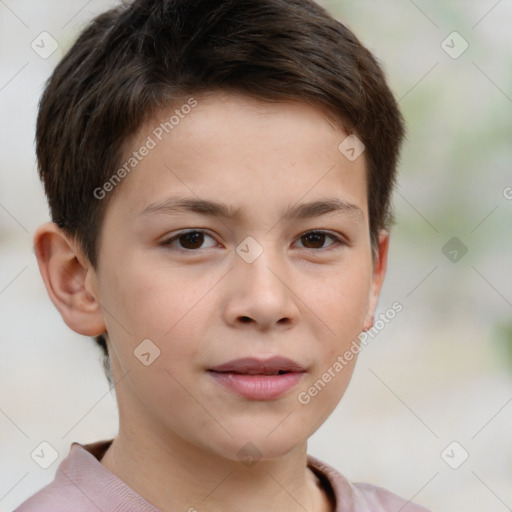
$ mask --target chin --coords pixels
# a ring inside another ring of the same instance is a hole
[[[256,429],[253,428],[245,430],[239,430],[239,434],[228,439],[224,438],[221,443],[214,447],[210,444],[209,448],[218,455],[228,460],[244,462],[250,467],[258,460],[273,460],[281,458],[289,454],[304,444],[307,439],[307,435],[300,436],[296,431],[292,433],[288,430],[283,429],[280,433],[274,432],[269,435],[272,430],[268,428]],[[212,442],[211,437],[208,441]]]

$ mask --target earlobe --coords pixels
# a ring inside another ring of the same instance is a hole
[[[40,272],[51,300],[59,311],[65,323],[77,333],[87,336],[96,336],[105,332],[106,328],[96,290],[91,290],[91,273],[95,273],[94,269],[80,251],[77,243],[54,223],[46,223],[38,228],[34,237],[34,248]]]
[[[374,321],[374,317],[385,276],[387,267],[389,244],[389,232],[385,230],[382,230],[379,235],[379,239],[377,253],[374,257],[373,267],[372,282],[369,299],[368,311],[363,326],[363,330],[368,331],[373,325]]]

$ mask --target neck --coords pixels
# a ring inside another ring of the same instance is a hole
[[[119,434],[101,460],[101,464],[117,476],[136,492],[163,512],[178,510],[193,512],[204,510],[211,512],[234,512],[242,509],[246,512],[276,511],[285,512],[297,512],[307,510],[330,512],[332,507],[316,476],[307,466],[306,443],[300,444],[282,458],[270,460],[260,460],[253,464],[230,460],[211,452],[189,444],[181,439],[174,439],[166,432],[165,438],[157,433],[148,436],[146,430],[135,427],[132,423],[133,428],[127,429],[120,428]],[[145,435],[136,435],[139,431]]]

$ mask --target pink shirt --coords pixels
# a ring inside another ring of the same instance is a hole
[[[161,512],[128,486],[99,462],[113,440],[107,440],[85,445],[73,442],[67,457],[58,466],[54,480],[19,506],[14,512]],[[308,465],[320,479],[325,489],[330,490],[335,503],[335,512],[430,512],[424,508],[409,502],[382,488],[363,483],[352,484],[333,468],[308,454]]]

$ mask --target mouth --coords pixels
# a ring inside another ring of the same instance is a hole
[[[250,400],[257,400],[261,401],[278,399],[295,387],[302,378],[306,371],[301,365],[289,359],[281,357],[274,357],[266,360],[261,360],[254,358],[246,358],[234,360],[212,368],[208,370],[214,381],[231,392]]]
[[[281,357],[275,357],[265,360],[261,360],[254,358],[245,358],[234,360],[218,366],[209,369],[210,372],[221,373],[228,373],[246,375],[264,375],[268,376],[281,375],[289,373],[304,373],[305,369],[299,364],[287,358]]]

